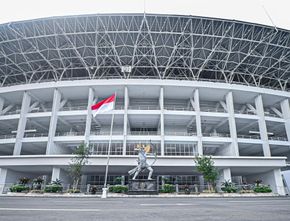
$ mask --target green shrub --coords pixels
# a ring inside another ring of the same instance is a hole
[[[29,191],[29,187],[22,184],[14,184],[16,185],[12,185],[10,188],[10,191],[13,192],[24,192]]]
[[[231,193],[236,193],[238,189],[237,188],[232,182],[228,181],[225,180],[222,184],[221,190],[224,192]]]
[[[68,188],[67,193],[80,193],[80,190],[78,189],[69,189]]]
[[[237,192],[237,188],[235,186],[231,186],[229,187],[223,187],[220,189],[224,192],[229,193],[236,193]]]
[[[128,188],[127,186],[119,185],[113,185],[115,186],[110,186],[109,188],[109,192],[118,193],[126,193],[128,192]]]
[[[175,192],[175,190],[174,185],[170,184],[164,184],[163,188],[159,191],[162,193],[171,193]]]
[[[238,192],[243,193],[254,193],[254,191],[250,189],[251,190],[243,190],[245,189],[241,190]]]
[[[55,193],[62,192],[63,188],[62,185],[54,184],[49,184],[51,185],[46,185],[45,189],[43,190],[46,192],[51,193]]]
[[[257,186],[254,188],[254,192],[259,193],[268,193],[272,192],[271,188],[268,186],[263,185],[258,185],[260,186]]]

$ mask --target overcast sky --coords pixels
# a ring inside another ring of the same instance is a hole
[[[270,25],[275,25],[281,28],[290,29],[290,0],[145,0],[145,9],[147,13],[178,14],[203,16],[212,17],[232,19]],[[1,0],[0,15],[0,23],[46,17],[70,15],[88,14],[103,13],[136,13],[144,11],[144,0]]]

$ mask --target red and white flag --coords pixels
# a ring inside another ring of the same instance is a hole
[[[97,115],[114,109],[115,98],[115,94],[111,96],[91,106],[93,116],[95,117]]]

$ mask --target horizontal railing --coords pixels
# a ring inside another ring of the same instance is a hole
[[[260,136],[261,135],[237,135],[238,138],[254,139],[261,139]]]
[[[54,135],[57,136],[84,136],[84,132],[58,132]]]
[[[212,108],[208,107],[200,107],[200,111],[205,112],[216,112],[223,113],[227,113],[227,111],[223,109]]]
[[[156,131],[131,131],[127,134],[130,135],[160,135],[160,132]]]
[[[230,134],[218,133],[203,133],[203,136],[208,137],[230,137]]]
[[[176,132],[170,131],[166,132],[165,130],[165,135],[178,136],[196,136],[198,135],[194,132],[188,133],[190,132]]]
[[[267,116],[276,118],[280,118],[278,115],[270,113],[264,112],[264,115]]]
[[[87,110],[87,106],[72,106],[68,107],[63,107],[59,110],[61,111],[65,111],[80,110]]]
[[[91,131],[91,135],[100,135],[109,136],[110,135],[110,131]],[[112,135],[123,135],[123,132],[121,131],[112,131]]]
[[[198,154],[198,152],[191,152],[177,151],[171,150],[167,148],[165,148],[164,155],[167,156],[197,156]]]
[[[242,111],[238,110],[234,110],[235,113],[237,114],[241,114],[252,115],[256,115],[256,113],[252,111],[248,110]]]
[[[26,133],[25,132],[24,137],[48,137],[48,133]]]
[[[13,134],[9,135],[0,135],[0,139],[7,139],[16,138],[16,134]]]
[[[165,110],[169,110],[184,111],[193,111],[193,108],[182,106],[167,105],[165,105],[164,108]]]
[[[29,112],[32,113],[46,112],[51,112],[52,110],[52,108],[45,108],[45,110],[38,108],[34,108],[36,109],[33,109]]]
[[[283,141],[287,141],[289,140],[285,137],[279,137],[273,136],[269,136],[268,139],[271,140]]]
[[[160,108],[157,104],[156,106],[154,105],[150,106],[152,105],[130,105],[129,104],[128,109],[133,110],[160,110]]]
[[[21,110],[20,109],[16,109],[18,110],[9,111],[4,114],[5,115],[9,115],[20,114]]]

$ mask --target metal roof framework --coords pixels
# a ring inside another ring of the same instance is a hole
[[[243,22],[200,17],[186,16],[143,14],[104,14],[50,18],[11,23],[0,25],[0,83],[2,87],[14,84],[26,84],[36,82],[69,80],[74,79],[101,79],[118,78],[125,79],[144,78],[219,81],[229,83],[237,83],[262,87],[269,87],[281,90],[290,90],[290,31]]]

